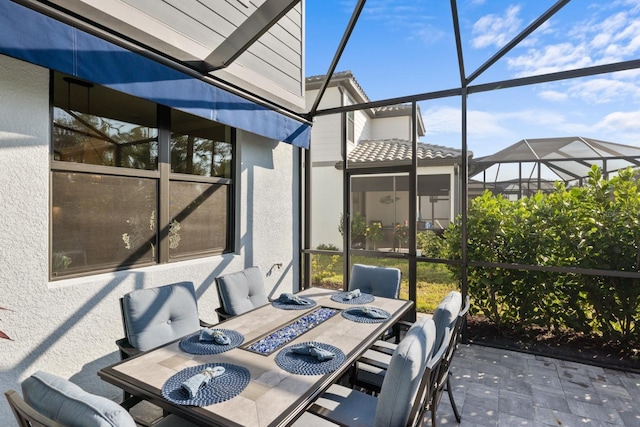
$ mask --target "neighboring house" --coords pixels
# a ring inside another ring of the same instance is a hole
[[[346,123],[342,124],[340,114],[316,117],[311,134],[312,186],[312,248],[322,244],[330,244],[342,249],[343,239],[339,229],[340,219],[343,211],[341,195],[343,162],[341,152],[341,129],[346,136],[347,160],[351,168],[368,168],[368,175],[351,176],[351,208],[353,217],[357,213],[363,216],[367,225],[382,223],[384,239],[375,243],[354,237],[353,246],[390,250],[396,249],[399,243],[393,239],[393,226],[407,224],[409,216],[408,191],[408,173],[384,173],[384,168],[409,165],[411,161],[412,105],[395,105],[346,113]],[[439,232],[447,227],[459,211],[461,150],[418,142],[417,150],[418,156],[418,230],[432,229]],[[370,101],[350,71],[334,73],[320,104],[320,109],[324,109]],[[308,109],[313,103],[325,76],[313,76],[306,79]],[[418,107],[418,138],[425,135],[425,127]],[[371,173],[370,168],[381,168],[379,173]]]
[[[0,340],[0,382],[3,390],[20,388],[20,382],[38,369],[71,379],[87,390],[117,399],[122,392],[98,379],[96,371],[119,360],[115,340],[123,336],[119,299],[129,291],[184,281],[195,283],[201,319],[215,323],[218,301],[214,277],[254,265],[261,267],[269,294],[299,290],[298,226],[300,158],[309,141],[310,125],[290,112],[304,110],[302,4],[297,4],[233,63],[225,65],[226,40],[245,37],[235,29],[253,17],[257,7],[250,2],[220,2],[213,11],[195,3],[172,5],[162,2],[136,3],[136,8],[115,0],[100,2],[47,2],[61,7],[51,9],[42,2],[28,2],[38,11],[8,0],[0,0],[0,207],[3,223],[0,245],[0,306],[13,310],[1,312],[0,328],[14,340]],[[0,425],[12,425],[16,422],[4,398],[0,400]],[[199,18],[205,13],[210,26],[205,27]],[[196,62],[201,71],[189,67]]]

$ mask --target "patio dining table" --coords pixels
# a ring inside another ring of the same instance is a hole
[[[198,342],[198,334],[193,334],[102,369],[97,373],[102,379],[130,393],[202,426],[286,426],[296,420],[317,397],[348,370],[354,361],[386,331],[412,309],[413,301],[375,297],[365,294],[351,300],[342,299],[345,293],[319,288],[311,288],[295,294],[310,303],[301,306],[280,304],[276,301],[213,326],[231,338],[230,350],[217,351],[214,344],[206,345]],[[189,399],[180,386],[185,379],[201,372],[202,367],[226,366],[227,370],[219,379],[232,394],[216,394],[216,378],[211,379],[204,389],[202,398]],[[323,361],[318,358],[296,354],[308,344],[333,354],[334,358]],[[371,307],[387,316],[384,320],[367,315],[360,307]],[[223,379],[226,374],[237,377]]]

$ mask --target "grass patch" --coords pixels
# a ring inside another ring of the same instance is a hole
[[[459,290],[459,286],[451,273],[445,265],[421,262],[417,266],[417,295],[416,308],[418,312],[432,313],[443,298],[452,290]],[[343,258],[339,255],[314,254],[313,286],[319,286],[334,289],[342,289],[343,279]],[[384,267],[395,267],[400,269],[402,273],[402,278],[400,298],[408,299],[408,262],[402,259],[376,258],[353,256],[352,263],[374,265]]]

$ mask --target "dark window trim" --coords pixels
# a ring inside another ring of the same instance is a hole
[[[241,177],[236,174],[238,169],[237,130],[229,125],[231,150],[231,178],[211,177],[174,173],[170,169],[170,163],[171,108],[157,104],[158,152],[158,170],[135,169],[124,167],[84,164],[55,160],[53,147],[54,133],[54,70],[50,70],[49,91],[49,190],[48,205],[49,213],[48,236],[48,276],[50,281],[56,281],[122,271],[221,255],[235,252],[236,239],[237,185],[236,181]],[[52,261],[53,247],[53,221],[52,216],[53,192],[53,175],[56,172],[87,173],[125,177],[152,179],[157,181],[157,236],[158,249],[155,262],[145,262],[113,268],[98,268],[94,270],[68,274],[62,276],[54,274]],[[227,208],[226,243],[224,251],[208,250],[169,257],[169,238],[168,234],[169,214],[169,185],[171,181],[217,184],[227,186]]]

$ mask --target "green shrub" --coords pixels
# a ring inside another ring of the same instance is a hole
[[[553,192],[512,201],[488,192],[472,200],[467,220],[468,240],[468,259],[472,261],[543,266],[557,266],[618,271],[640,271],[640,188],[636,171],[628,168],[609,180],[604,179],[600,170],[593,166],[586,186],[568,189],[561,183],[557,183]],[[469,293],[473,296],[474,309],[480,311],[498,325],[538,325],[552,328],[568,328],[588,334],[595,333],[611,340],[638,342],[640,337],[638,325],[640,318],[640,288],[638,279],[540,271],[478,267],[468,268]],[[455,259],[461,258],[461,225],[457,222],[446,231],[445,257]],[[452,267],[452,271],[460,277],[460,269]]]
[[[359,212],[357,212],[352,216],[351,223],[351,235],[352,239],[361,237],[365,237],[367,228],[366,223],[366,217]],[[344,215],[341,215],[338,228],[341,235],[344,236]]]
[[[341,250],[338,247],[332,244],[319,244],[316,249],[319,250],[337,251]]]
[[[433,231],[428,230],[418,232],[416,236],[416,244],[417,248],[422,250],[422,255],[426,257],[437,258],[441,257],[443,248],[443,243],[442,239]]]

